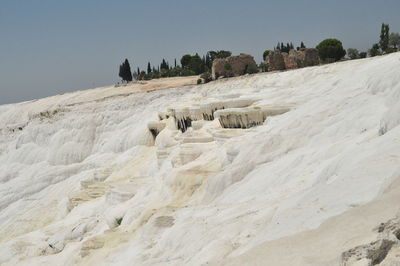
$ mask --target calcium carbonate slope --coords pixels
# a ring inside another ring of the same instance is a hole
[[[250,265],[339,265],[343,259],[342,252],[375,239],[372,227],[397,216],[399,195],[395,193],[400,174],[400,52],[386,56],[344,62],[284,72],[259,74],[217,81],[198,86],[194,85],[147,92],[140,90],[140,84],[132,90],[110,87],[78,92],[17,104],[0,106],[0,264],[9,265],[221,265],[225,264]],[[202,113],[212,114],[216,106],[222,106],[228,102],[232,111],[223,111],[228,115],[248,115],[249,120],[258,118],[257,126],[241,129],[221,128],[218,118],[202,120]],[[174,116],[184,121],[193,120],[184,133],[178,129]],[[148,123],[161,129],[155,139],[149,128]],[[287,109],[272,115],[266,111],[283,106]],[[239,106],[244,100],[247,106]]]

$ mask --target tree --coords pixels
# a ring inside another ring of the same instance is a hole
[[[127,82],[132,81],[132,75],[130,67],[129,62],[126,58],[125,61],[120,65],[119,70],[119,78],[120,76],[122,80]]]
[[[205,58],[205,66],[209,69],[213,68],[212,67],[212,64],[215,59],[220,58],[226,58],[232,55],[233,54],[229,51],[224,50],[220,50],[218,51],[208,51]]]
[[[191,59],[191,55],[189,54],[185,54],[187,55],[182,56],[181,61],[182,68],[184,68],[188,66]]]
[[[301,43],[300,48],[306,48],[306,47],[303,42],[302,40]]]
[[[163,70],[168,70],[169,69],[169,65],[168,64],[165,60],[166,59],[162,59],[162,64],[161,62],[160,69]]]
[[[271,52],[270,50],[265,50],[263,54],[263,60],[265,61],[267,57]]]
[[[219,51],[217,51],[217,55],[216,58],[226,58],[231,56],[232,55],[231,51],[221,50]]]
[[[194,72],[196,73],[194,74],[200,74],[204,72],[204,64],[202,60],[198,54],[191,56],[190,62],[189,60],[188,68]]]
[[[377,43],[373,45],[371,49],[368,50],[369,55],[372,57],[379,55],[381,55],[381,53],[379,49],[379,44]]]
[[[381,30],[380,39],[379,44],[382,51],[382,52],[386,52],[387,48],[388,50],[389,40],[389,25],[387,24],[382,23]]]
[[[347,50],[347,54],[350,59],[356,59],[360,58],[360,55],[358,50],[354,48],[350,48]]]
[[[148,63],[147,70],[147,74],[150,74],[152,71],[151,66],[149,61]]]
[[[366,58],[367,57],[367,53],[365,52],[360,52],[359,54],[359,58]]]
[[[244,74],[251,74],[258,73],[258,69],[257,66],[251,65],[246,65],[245,67]]]
[[[177,62],[175,57],[174,64],[175,69],[177,66]]]
[[[389,38],[389,45],[394,49],[397,51],[400,47],[400,34],[398,33],[390,33]]]
[[[211,69],[212,67],[212,62],[210,54],[210,52],[207,52],[206,57],[206,65],[208,69]]]
[[[324,61],[331,61],[329,60],[337,61],[344,57],[346,55],[346,51],[343,48],[341,41],[340,41],[336,39],[330,38],[324,40],[317,45],[317,49],[319,53],[320,58]]]

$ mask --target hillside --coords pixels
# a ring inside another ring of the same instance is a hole
[[[160,80],[123,87],[107,87],[76,92],[18,104],[0,106],[0,265],[310,265],[365,265],[372,264],[393,265],[400,257],[400,125],[400,52],[390,55],[281,72],[259,74],[215,81],[204,85],[192,85],[197,77],[170,79],[166,85]],[[229,128],[221,128],[218,118]]]

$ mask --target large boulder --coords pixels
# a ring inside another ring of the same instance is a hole
[[[319,55],[318,54],[318,50],[314,48],[306,48],[299,50],[291,50],[287,53],[276,51],[271,52],[266,58],[265,63],[267,66],[269,71],[281,70],[288,69],[293,69],[317,65],[320,63]]]
[[[289,62],[292,64],[287,66],[288,69],[292,68],[296,68],[296,67],[291,67],[297,65],[297,69],[298,68],[306,67],[311,66],[318,65],[320,62],[318,51],[317,49],[313,48],[303,48],[305,49],[297,50],[291,50],[289,53]]]
[[[286,69],[285,65],[284,54],[279,51],[273,51],[269,53],[265,60],[265,63],[268,69],[268,71],[282,70]]]
[[[239,76],[248,73],[250,73],[257,70],[257,65],[254,59],[251,55],[245,54],[241,54],[238,56],[231,56],[226,58],[218,59],[214,59],[212,66],[212,77],[214,80],[221,76],[228,77]]]

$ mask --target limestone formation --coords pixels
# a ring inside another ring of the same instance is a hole
[[[299,50],[291,50],[287,53],[276,51],[271,52],[266,58],[265,62],[267,66],[269,71],[274,71],[279,70],[300,68],[310,66],[318,65],[320,61],[319,59],[318,50],[314,48],[306,48]]]
[[[282,114],[290,110],[289,107],[256,107],[240,108],[232,108],[221,110],[215,112],[215,117],[218,118],[220,123],[223,128],[240,128],[244,129],[256,126],[262,124],[268,116],[272,116]]]
[[[191,106],[175,107],[169,108],[168,112],[175,120],[176,128],[184,133],[187,129],[187,128],[192,126],[193,121],[203,120],[210,121],[214,120],[214,112],[218,110],[229,108],[238,108],[245,107],[250,105],[256,101],[256,99],[248,98],[239,98],[237,99],[215,100],[211,100],[207,102]]]
[[[257,70],[257,65],[254,59],[251,55],[241,53],[239,56],[231,56],[226,58],[218,59],[214,59],[212,67],[212,76],[213,80],[217,79],[217,78],[222,76],[227,77],[239,76],[245,74],[247,70],[253,69]]]
[[[273,51],[269,53],[269,54],[266,58],[265,63],[267,66],[269,71],[283,70],[287,67],[285,67],[285,63],[283,53],[282,53],[279,51]]]
[[[166,124],[164,122],[154,121],[153,121],[148,123],[148,127],[153,137],[156,138],[159,133],[165,128]]]
[[[295,68],[299,68],[311,66],[318,65],[320,61],[319,58],[318,50],[314,48],[305,48],[298,51],[296,50],[291,50],[288,55],[289,59],[289,65],[286,66],[287,69]]]

